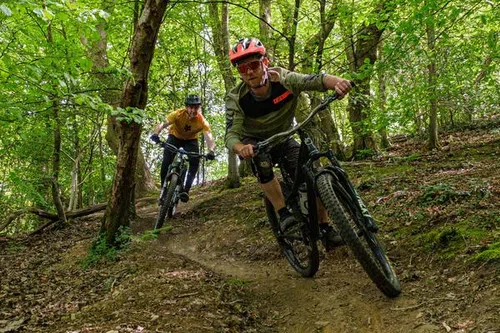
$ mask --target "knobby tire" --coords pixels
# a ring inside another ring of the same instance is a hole
[[[178,176],[176,174],[172,174],[168,185],[166,198],[160,206],[157,220],[155,224],[155,229],[160,229],[163,225],[168,212],[169,217],[172,217],[173,206],[176,204],[173,201],[174,192],[177,185],[178,180]]]
[[[363,230],[364,235],[358,236],[358,234],[349,221],[349,218],[358,225],[355,220],[360,214],[352,211],[352,206],[347,203],[345,198],[336,194],[333,184],[333,176],[329,174],[323,174],[318,176],[317,181],[317,188],[321,199],[328,212],[331,221],[333,221],[339,229],[340,234],[342,238],[371,279],[384,294],[389,297],[395,297],[400,294],[401,290],[399,281],[389,260],[374,233],[367,230]],[[364,238],[368,246],[364,246],[362,238]]]

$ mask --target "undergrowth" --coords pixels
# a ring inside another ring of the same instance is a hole
[[[500,262],[500,241],[488,245],[488,247],[483,251],[482,251],[476,255],[473,259],[476,261],[489,262],[493,261],[496,262]]]
[[[156,240],[161,232],[168,232],[172,230],[173,228],[174,227],[170,225],[166,225],[159,229],[147,230],[141,235],[137,238],[141,241],[145,241]]]
[[[129,227],[123,227],[123,226],[118,229],[117,235],[114,246],[108,245],[106,241],[106,233],[102,233],[95,239],[90,248],[89,252],[85,258],[82,262],[82,265],[84,269],[97,266],[100,264],[114,262],[117,260],[118,253],[128,247],[131,241],[131,231]]]

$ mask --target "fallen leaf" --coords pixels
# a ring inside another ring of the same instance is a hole
[[[318,321],[314,323],[316,324],[315,325],[319,328],[327,326],[329,323],[329,321]]]
[[[456,324],[456,328],[462,329],[465,328],[469,327],[474,324],[474,321],[473,321],[469,319],[470,320],[463,321],[465,322],[460,322]]]

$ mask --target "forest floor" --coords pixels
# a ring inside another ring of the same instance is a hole
[[[261,193],[253,179],[244,179],[242,188],[226,190],[219,181],[193,189],[190,202],[179,206],[179,212],[171,221],[172,229],[157,236],[149,232],[157,212],[156,200],[141,203],[137,210],[139,218],[133,222],[130,246],[117,253],[107,253],[109,259],[89,265],[89,260],[100,259],[89,249],[99,228],[100,214],[73,221],[69,227],[35,236],[22,236],[0,240],[0,332],[358,332],[500,332],[500,171],[500,127],[481,128],[442,133],[443,148],[436,152],[426,152],[421,141],[411,139],[396,144],[382,156],[369,161],[349,162],[344,165],[379,224],[381,238],[400,278],[403,291],[399,298],[387,299],[372,283],[345,247],[336,249],[333,253],[323,253],[319,271],[314,278],[304,279],[292,270],[281,255],[267,223]]]

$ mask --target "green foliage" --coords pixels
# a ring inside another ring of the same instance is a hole
[[[452,186],[446,183],[440,183],[433,185],[427,186],[423,188],[423,193],[419,199],[419,203],[423,205],[434,205],[438,204],[441,205],[446,204],[452,201],[460,199],[471,196],[470,192],[464,191],[458,191]]]
[[[496,243],[489,244],[487,248],[478,253],[474,258],[475,261],[477,261],[492,262],[490,261],[500,262],[500,242],[494,242]]]
[[[376,155],[376,151],[375,151],[372,149],[362,149],[358,151],[357,151],[355,156],[354,157],[355,159],[360,160],[366,159],[372,157]]]
[[[13,254],[21,252],[26,248],[26,246],[18,243],[15,241],[9,241],[7,251],[11,254]]]
[[[158,175],[162,152],[147,141],[148,132],[171,111],[183,106],[186,93],[199,93],[204,101],[202,111],[211,124],[217,147],[217,161],[206,163],[206,180],[212,180],[227,176],[226,152],[223,141],[225,130],[224,85],[215,54],[207,4],[177,3],[170,5],[159,35],[154,59],[148,77],[148,100],[145,110],[117,108],[124,80],[130,78],[128,52],[133,31],[134,2],[58,1],[11,0],[0,3],[0,152],[0,180],[1,218],[13,210],[31,205],[53,211],[50,187],[54,126],[53,112],[56,107],[61,119],[62,153],[59,180],[63,202],[66,208],[70,197],[72,174],[78,159],[80,176],[79,200],[84,207],[107,200],[115,170],[115,156],[106,141],[108,115],[114,115],[120,120],[144,124],[144,134],[141,148],[154,175]],[[306,47],[320,32],[320,4],[315,1],[301,1],[296,34],[292,29],[294,1],[284,0],[271,3],[271,12],[273,31],[267,44],[273,65],[288,66],[289,40],[294,39],[296,71],[321,71],[345,77],[352,77],[346,51],[363,36],[360,31],[371,24],[384,29],[381,46],[375,64],[364,58],[358,76],[372,75],[369,97],[363,101],[370,105],[366,119],[359,124],[365,134],[386,129],[389,135],[396,133],[423,134],[428,124],[426,96],[432,93],[438,100],[440,126],[455,126],[499,114],[498,29],[499,7],[486,2],[462,2],[454,0],[447,2],[396,1],[381,12],[373,1],[363,0],[355,4],[328,1],[325,16],[335,20],[320,59]],[[260,36],[259,2],[237,1],[229,5],[229,44],[243,36]],[[331,106],[344,146],[353,142],[346,99]],[[425,189],[422,205],[428,205],[434,200],[444,203],[463,197],[452,188]],[[437,36],[434,54],[428,51],[425,24],[436,26]],[[433,87],[428,85],[427,68],[430,58],[436,61],[437,81]],[[106,36],[105,54],[97,53],[95,48],[102,40],[103,32]],[[384,78],[386,101],[382,103],[379,79]],[[358,152],[357,159],[372,156],[372,150]],[[415,153],[405,161],[410,163],[420,157]],[[29,220],[25,226],[32,229],[37,222]]]
[[[106,241],[106,234],[104,233],[99,234],[98,238],[93,242],[86,257],[82,262],[83,269],[87,269],[101,264],[111,263],[116,261],[118,257],[119,251],[123,250],[128,247],[131,241],[130,228],[121,226],[118,231],[117,235],[115,239],[115,244],[111,247]]]
[[[111,110],[111,115],[115,117],[116,117],[117,120],[121,121],[125,121],[129,123],[131,122],[135,122],[139,124],[143,124],[145,119],[145,117],[144,110],[139,109],[134,107],[128,107],[125,109],[118,107]]]
[[[462,250],[465,245],[465,234],[464,230],[453,227],[449,227],[445,226],[445,227],[434,229],[426,233],[416,236],[416,242],[427,252],[432,252],[437,254],[444,258],[454,258],[459,251]]]
[[[159,229],[150,230],[146,230],[139,238],[141,241],[145,241],[156,240],[158,237],[160,233],[165,232],[163,233],[170,232],[173,228],[174,227],[170,225],[166,225]]]
[[[242,280],[236,279],[228,279],[230,280],[226,280],[226,281],[228,284],[240,287],[245,287],[247,284],[247,282]]]
[[[404,158],[405,161],[407,162],[411,162],[418,161],[421,157],[420,153],[414,153]]]

